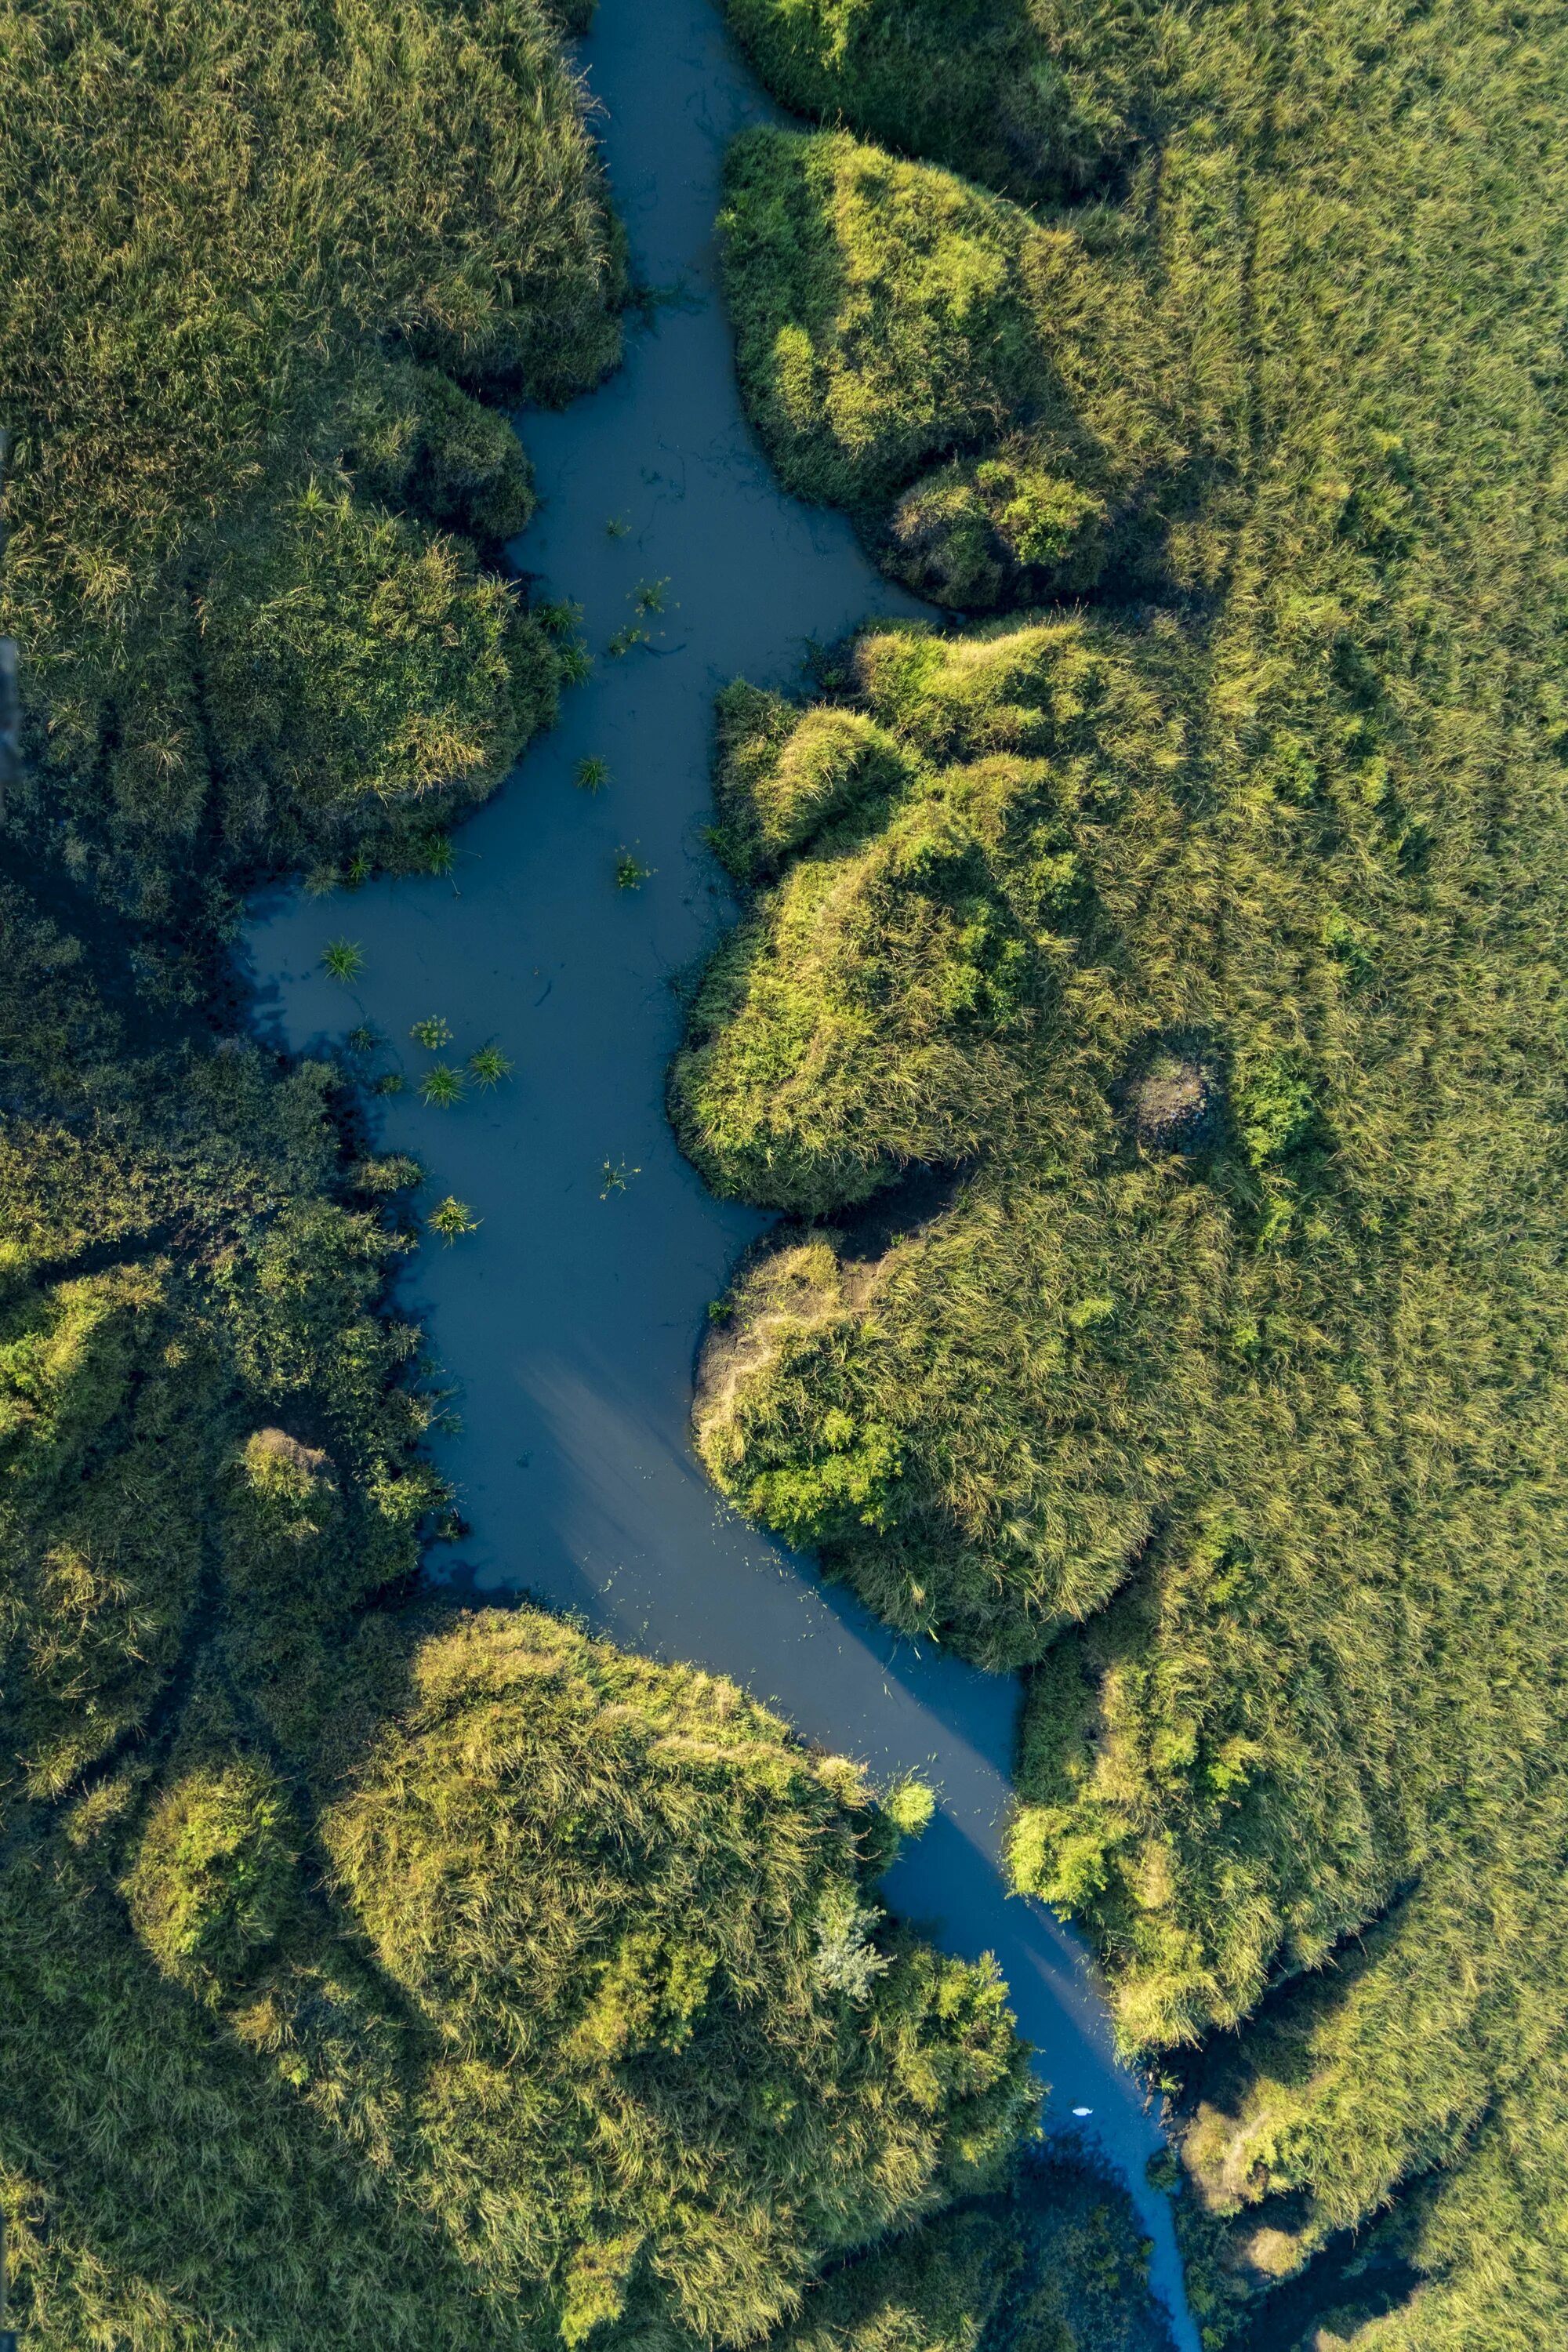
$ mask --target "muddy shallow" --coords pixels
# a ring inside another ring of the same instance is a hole
[[[461,830],[452,879],[383,884],[322,902],[296,896],[259,909],[247,937],[260,1027],[297,1050],[368,1022],[390,1039],[411,1084],[384,1108],[383,1140],[426,1161],[434,1197],[455,1192],[483,1222],[469,1240],[423,1249],[405,1286],[460,1388],[461,1430],[438,1446],[473,1531],[444,1570],[481,1594],[532,1593],[634,1648],[726,1672],[788,1716],[806,1738],[863,1759],[879,1774],[919,1769],[939,1791],[938,1817],[889,1877],[889,1898],[958,1953],[995,1952],[1051,2091],[1048,2117],[1097,2141],[1134,2190],[1184,2348],[1197,2345],[1182,2297],[1168,2204],[1142,2178],[1161,2137],[1134,2079],[1115,2064],[1092,1972],[1074,1939],[1038,1906],[1006,1897],[996,1866],[1017,1687],[901,1641],[720,1504],[690,1456],[688,1428],[694,1349],[730,1261],[764,1221],[711,1199],[674,1150],[660,1103],[679,1014],[669,984],[726,919],[721,880],[703,846],[711,694],[731,676],[789,683],[809,637],[830,639],[867,615],[920,609],[873,571],[843,522],[783,497],[743,424],[716,288],[711,237],[722,149],[736,129],[770,112],[705,0],[604,0],[584,57],[614,186],[642,277],[684,289],[604,390],[561,415],[521,418],[543,502],[514,559],[582,605],[595,671],[499,797]],[[420,1104],[411,1024],[436,1013],[452,1024],[454,1060],[494,1038],[516,1064],[507,1085],[446,1112]],[[651,646],[606,656],[642,583],[668,582]],[[365,967],[352,992],[324,979],[319,956],[339,933],[361,942]],[[617,891],[613,869],[623,847],[654,871],[639,891]],[[584,756],[606,760],[613,781],[593,798],[570,781]]]

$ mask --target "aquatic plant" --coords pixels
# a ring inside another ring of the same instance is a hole
[[[629,1181],[641,1172],[640,1167],[629,1165],[624,1157],[614,1163],[607,1158],[604,1160],[602,1172],[604,1181],[599,1196],[604,1201],[616,1192],[624,1192],[628,1189]]]
[[[328,976],[345,985],[351,984],[363,971],[364,960],[362,946],[344,938],[339,938],[329,942],[321,956],[321,964]]]
[[[490,1043],[478,1049],[470,1058],[468,1066],[469,1073],[481,1090],[490,1090],[512,1073],[513,1064],[497,1045]]]
[[[451,1044],[454,1034],[449,1024],[443,1016],[424,1017],[411,1025],[410,1034],[415,1042],[429,1051],[437,1051]]]
[[[595,793],[605,786],[610,780],[609,763],[601,756],[590,755],[580,760],[574,768],[573,781],[577,787],[591,793]]]
[[[455,1241],[478,1230],[480,1222],[467,1204],[449,1194],[432,1208],[426,1220],[429,1229],[440,1235],[445,1244],[450,1246]]]
[[[632,852],[624,848],[617,852],[614,872],[616,888],[623,891],[636,891],[652,874],[654,869],[641,863]]]
[[[633,594],[634,611],[643,615],[663,614],[669,583],[668,578],[640,581]]]
[[[426,1072],[418,1083],[421,1098],[429,1106],[443,1108],[451,1108],[462,1099],[465,1090],[463,1075],[459,1070],[444,1062],[437,1062]]]

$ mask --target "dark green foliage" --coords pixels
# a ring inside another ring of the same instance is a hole
[[[193,1771],[174,1782],[152,1809],[124,1890],[133,1927],[163,1973],[197,1990],[216,1991],[242,1981],[278,1935],[296,1900],[296,1854],[290,1850],[288,1799],[273,1775],[254,1763],[236,1760],[216,1769]]]
[[[1181,389],[1179,348],[1111,232],[1092,242],[1074,226],[1042,226],[1018,205],[843,136],[806,138],[767,130],[737,140],[727,163],[726,273],[742,387],[774,464],[797,494],[846,506],[889,571],[934,602],[981,611],[1093,586],[1109,564],[1125,583],[1157,572],[1167,514],[1194,494],[1173,469],[1194,457],[1196,439],[1182,439],[1173,412]]]
[[[807,2294],[799,2318],[773,2342],[775,2352],[1169,2352],[1170,2338],[1163,2313],[1149,2295],[1146,2273],[1147,2249],[1124,2189],[1058,2154],[1023,2162],[1007,2198],[939,2217],[888,2248],[845,2266]]]
[[[65,827],[66,856],[146,920],[211,921],[226,871],[367,855],[413,864],[438,820],[493,786],[527,737],[552,716],[563,656],[476,554],[521,529],[532,507],[528,468],[509,426],[471,393],[559,399],[594,381],[616,355],[622,276],[618,247],[553,30],[531,0],[405,0],[391,11],[342,0],[322,10],[165,0],[132,14],[63,5],[0,10],[0,255],[8,292],[0,363],[15,448],[0,627],[20,639],[33,780],[6,803],[12,825]]]
[[[922,1809],[906,1789],[880,1813],[858,1767],[809,1754],[730,1685],[627,1658],[532,1612],[405,1619],[392,1608],[445,1491],[416,1445],[438,1402],[418,1385],[419,1335],[384,1314],[384,1272],[405,1244],[384,1219],[417,1171],[400,1160],[342,1164],[327,1069],[277,1074],[251,1047],[173,1041],[139,995],[107,926],[90,952],[5,891],[0,1033],[9,1111],[0,1167],[6,1243],[0,1315],[0,2164],[23,2326],[44,2352],[111,2337],[138,2349],[538,2347],[584,2337],[667,2346],[752,2342],[788,2316],[823,2263],[1001,2176],[1036,2095],[994,1969],[944,1960],[883,1912],[874,1882]],[[137,1055],[99,993],[104,981],[146,1036]]]
[[[1144,0],[724,0],[725,13],[769,86],[794,110],[837,122],[1024,198],[1075,194],[1125,163],[1136,144],[1139,77],[1147,75],[1155,10]]]
[[[1568,2130],[1560,1901],[1568,1852],[1563,1659],[1563,903],[1562,449],[1562,15],[1460,0],[1415,13],[1367,2],[1330,21],[1226,5],[1163,12],[1137,68],[1158,163],[1075,231],[835,136],[742,142],[733,173],[729,258],[747,398],[796,487],[843,503],[897,571],[899,512],[928,514],[946,573],[1037,597],[1000,556],[980,472],[1038,433],[1042,358],[1130,482],[1153,446],[1159,561],[1131,572],[1116,543],[1125,491],[1054,466],[1111,511],[1104,588],[1160,592],[1167,608],[961,637],[879,630],[826,669],[833,699],[811,715],[731,690],[721,728],[721,840],[756,894],[700,989],[671,1097],[681,1140],[719,1188],[826,1220],[752,1260],[710,1342],[698,1419],[705,1458],[742,1505],[809,1544],[889,1617],[998,1664],[1034,1661],[1012,1854],[1018,1879],[1089,1923],[1107,1960],[1124,2039],[1148,2048],[1235,2031],[1192,2074],[1193,2292],[1215,2347],[1333,2235],[1398,2202],[1394,2244],[1427,2279],[1407,2307],[1355,2325],[1367,2352],[1556,2347],[1568,2328],[1563,2191]],[[763,856],[762,803],[798,733],[850,719],[895,740],[910,768],[879,802],[835,801]],[[915,1221],[858,1206],[921,1163],[946,1166]],[[1082,68],[1112,104],[1127,57],[1085,7]],[[1033,241],[1062,239],[1056,310],[1031,307]],[[851,42],[840,57],[844,113],[861,121]]]

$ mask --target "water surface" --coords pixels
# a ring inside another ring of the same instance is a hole
[[[931,1649],[905,1643],[720,1503],[691,1456],[689,1429],[693,1350],[728,1265],[764,1221],[711,1199],[675,1150],[662,1114],[663,1076],[679,1025],[669,981],[714,938],[729,909],[704,842],[712,694],[732,676],[790,684],[810,638],[830,640],[868,615],[921,609],[872,569],[842,520],[783,496],[743,422],[716,283],[712,232],[723,147],[737,130],[771,113],[705,0],[602,0],[586,63],[616,201],[645,280],[682,289],[605,389],[563,413],[520,418],[543,501],[515,560],[582,605],[595,672],[499,796],[460,831],[452,880],[385,883],[325,903],[295,897],[259,912],[247,935],[260,1024],[297,1051],[367,1020],[395,1042],[412,1084],[384,1110],[384,1144],[424,1159],[436,1193],[457,1193],[483,1222],[471,1240],[423,1250],[407,1286],[461,1391],[461,1430],[437,1448],[472,1528],[458,1574],[479,1594],[531,1593],[640,1652],[700,1662],[776,1705],[807,1738],[861,1759],[879,1776],[917,1769],[939,1791],[939,1814],[889,1876],[889,1897],[957,1954],[995,1952],[1050,2090],[1048,2119],[1085,2131],[1129,2182],[1155,2245],[1155,2280],[1191,2352],[1168,2204],[1142,2177],[1161,2136],[1135,2080],[1115,2063],[1094,1974],[1074,1939],[1038,1906],[1006,1897],[996,1864],[1018,1689]],[[429,1059],[408,1039],[411,1024],[433,1013],[452,1024],[454,1059],[495,1038],[517,1066],[506,1087],[446,1112],[421,1106],[412,1086]],[[643,583],[668,583],[651,646],[608,656]],[[363,946],[362,982],[347,993],[321,973],[321,947],[342,932]],[[617,891],[613,869],[623,847],[654,871],[639,891]],[[613,781],[595,798],[571,782],[583,757],[605,759]]]

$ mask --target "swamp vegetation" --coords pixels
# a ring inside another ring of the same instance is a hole
[[[742,919],[696,986],[669,1099],[679,1139],[713,1186],[789,1215],[720,1307],[699,1386],[699,1440],[720,1485],[903,1627],[1028,1677],[1011,1857],[1016,1880],[1086,1924],[1105,1960],[1123,2042],[1164,2073],[1185,2114],[1184,2221],[1205,2342],[1430,2352],[1558,2346],[1568,2320],[1563,1474],[1563,539],[1562,12],[1482,0],[1289,6],[729,0],[735,27],[780,96],[828,127],[749,133],[731,152],[725,232],[740,377],[763,443],[793,488],[846,509],[885,568],[953,613],[954,626],[884,625],[818,656],[800,701],[734,684],[719,704],[715,841],[744,895]],[[1338,2264],[1315,2313],[1299,2283],[1325,2247]]]
[[[289,1066],[239,1035],[216,976],[247,884],[302,869],[315,887],[450,862],[442,827],[500,779],[582,660],[568,612],[535,609],[499,557],[531,509],[529,467],[496,400],[560,400],[594,383],[617,354],[626,274],[557,25],[531,0],[398,0],[394,7],[47,4],[0,9],[0,376],[11,443],[0,629],[20,643],[23,734],[0,814],[0,2161],[13,2321],[38,2352],[478,2352],[589,2340],[656,2351],[779,2340],[848,2352],[1159,2351],[1124,2198],[1086,2175],[1017,2164],[1038,2097],[994,1968],[946,1958],[885,1912],[877,1885],[930,1799],[813,1751],[729,1683],[633,1658],[537,1610],[461,1612],[419,1589],[421,1550],[454,1517],[421,1442],[444,1404],[422,1339],[387,1294],[415,1234],[418,1167],[367,1145],[353,1059]],[[511,1065],[492,1039],[447,1080],[497,1086]],[[328,945],[328,971],[348,987],[363,961],[351,928]],[[451,1241],[479,1222],[452,1198],[424,1221]]]

